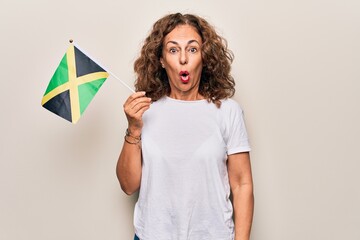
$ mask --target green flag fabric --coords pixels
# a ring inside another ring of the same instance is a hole
[[[71,45],[68,49],[51,79],[49,84],[42,99],[42,106],[50,111],[67,120],[73,123],[77,122],[95,95],[109,75],[106,71],[81,51],[75,45]]]

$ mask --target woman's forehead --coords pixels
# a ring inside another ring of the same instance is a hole
[[[202,41],[201,36],[199,35],[197,31],[193,26],[189,25],[185,24],[187,25],[179,25],[175,27],[172,31],[165,36],[164,40],[164,44],[166,44],[170,42],[175,42],[179,44],[182,43],[196,42],[201,45]]]

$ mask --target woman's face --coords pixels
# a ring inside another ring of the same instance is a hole
[[[203,68],[201,51],[202,41],[201,37],[193,27],[189,25],[179,25],[164,37],[162,56],[160,59],[162,65],[165,69],[169,80],[171,91],[169,96],[176,99],[189,100],[195,100],[203,98],[198,93],[198,92],[202,69]]]

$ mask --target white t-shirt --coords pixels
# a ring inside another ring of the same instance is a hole
[[[233,240],[234,234],[233,212],[232,205],[229,199],[230,189],[226,163],[228,155],[240,152],[249,152],[250,148],[243,118],[243,112],[237,103],[231,99],[223,100],[220,108],[206,100],[184,101],[165,97],[153,103],[143,116],[142,145],[142,152],[143,158],[141,184],[139,198],[135,207],[134,217],[135,233],[142,240]]]

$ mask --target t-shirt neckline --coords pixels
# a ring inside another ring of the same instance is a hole
[[[207,100],[206,99],[194,100],[183,100],[172,98],[168,96],[165,96],[166,99],[172,101],[182,103],[198,103],[207,102]]]

